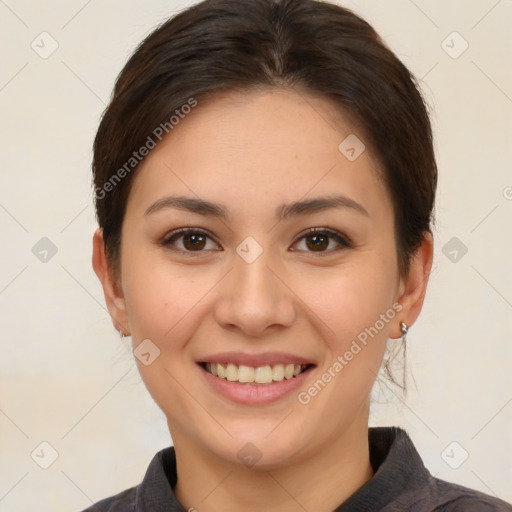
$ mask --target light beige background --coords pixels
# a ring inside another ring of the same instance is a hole
[[[165,18],[188,4],[184,1],[130,0],[72,0],[68,1],[0,0],[0,108],[1,140],[0,213],[1,240],[0,295],[1,327],[0,387],[0,512],[78,511],[97,500],[139,483],[153,454],[171,443],[164,418],[145,390],[138,375],[127,340],[119,340],[104,306],[102,291],[91,266],[91,239],[95,224],[90,183],[91,146],[94,134],[118,72],[141,39]],[[388,391],[373,408],[372,425],[401,424],[406,427],[432,474],[512,501],[512,238],[512,68],[512,0],[397,0],[353,0],[342,3],[366,17],[418,77],[434,109],[433,120],[440,173],[437,219],[435,266],[423,314],[409,333],[408,363],[413,376],[406,401]],[[44,263],[31,250],[42,237],[48,237],[59,251]],[[454,236],[469,249],[466,255],[452,253],[443,248]],[[33,40],[40,53],[51,49],[51,38],[39,35],[45,30],[59,46],[46,60],[30,47]],[[41,442],[48,442],[59,456],[47,470],[38,465],[50,460],[52,450]],[[466,451],[470,457],[457,469],[450,468],[460,462]],[[464,53],[453,59],[464,47],[464,40],[470,45]]]

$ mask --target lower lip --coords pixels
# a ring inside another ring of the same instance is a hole
[[[286,379],[268,384],[241,384],[237,382],[231,382],[226,379],[215,376],[209,372],[200,365],[198,365],[207,382],[215,391],[231,401],[242,404],[254,405],[274,402],[290,394],[302,385],[314,367],[310,367],[297,376],[291,379]]]

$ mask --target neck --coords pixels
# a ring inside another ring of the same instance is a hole
[[[318,512],[331,512],[374,476],[369,457],[367,419],[365,424],[356,421],[342,434],[333,439],[324,441],[323,448],[315,452],[313,456],[287,466],[269,470],[251,469],[221,459],[192,443],[185,437],[173,435],[174,444],[176,452],[178,481],[174,490],[176,496],[186,509],[192,510],[196,508],[202,512],[236,510],[255,512],[264,509],[269,512],[295,512],[299,510],[314,510]]]

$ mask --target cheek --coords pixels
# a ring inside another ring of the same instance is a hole
[[[201,301],[214,284],[214,280],[211,272],[207,273],[199,270],[191,272],[190,268],[181,267],[165,262],[165,258],[156,257],[141,251],[134,251],[122,262],[126,271],[123,279],[127,310],[134,339],[148,338],[162,341],[174,332],[183,332],[191,319],[195,318],[200,309]]]
[[[367,328],[374,325],[379,319],[381,315],[392,309],[394,290],[392,279],[393,274],[392,267],[382,268],[376,263],[369,265],[361,265],[355,264],[326,272],[324,268],[319,270],[317,275],[309,274],[302,274],[299,296],[307,298],[304,302],[322,321],[332,340],[332,348],[338,350],[344,349],[345,345]],[[386,337],[388,330],[388,322],[383,329],[380,322],[378,325]]]
[[[308,317],[321,319],[316,324],[323,341],[322,356],[315,378],[299,391],[297,398],[301,408],[307,415],[306,423],[322,417],[322,426],[316,427],[318,436],[327,438],[334,432],[346,429],[348,424],[367,406],[368,398],[380,368],[386,345],[390,324],[396,313],[393,307],[393,265],[382,258],[382,267],[369,251],[359,259],[357,263],[348,264],[328,273],[322,268],[315,277],[311,273],[303,276],[302,287],[298,293],[299,297],[308,297],[307,305],[314,314]],[[381,320],[383,314],[386,321]]]

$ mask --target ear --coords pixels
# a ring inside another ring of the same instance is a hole
[[[121,286],[114,277],[114,273],[111,268],[105,252],[105,247],[102,228],[98,228],[93,235],[93,243],[92,266],[102,285],[106,302],[113,324],[117,331],[121,331],[128,336],[130,331],[127,319],[126,305]]]
[[[433,239],[430,232],[426,232],[422,243],[410,259],[410,269],[408,275],[400,280],[397,302],[401,304],[403,309],[397,316],[397,325],[393,327],[394,337],[398,338],[402,336],[400,328],[400,322],[404,322],[409,327],[414,324],[420,313],[423,305],[433,260]]]

